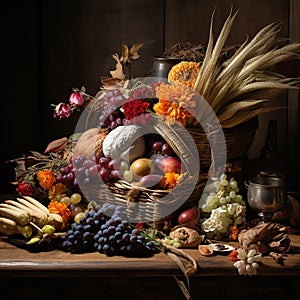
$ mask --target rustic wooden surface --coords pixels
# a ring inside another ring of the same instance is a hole
[[[174,261],[164,254],[160,253],[148,258],[108,257],[99,253],[75,254],[66,253],[56,250],[33,253],[10,244],[2,236],[0,242],[0,283],[1,299],[17,299],[21,298],[40,299],[45,295],[59,299],[81,299],[87,296],[102,299],[185,299],[175,280],[174,276],[182,280],[184,279],[180,270]],[[196,249],[185,250],[196,259],[198,264],[198,271],[196,275],[190,278],[191,287],[190,292],[193,299],[202,299],[206,297],[213,299],[259,299],[299,299],[300,293],[299,285],[300,273],[300,254],[288,254],[281,266],[270,257],[264,257],[261,265],[256,276],[240,276],[227,255],[217,255],[210,257],[201,256]],[[291,236],[293,245],[300,246],[300,236]]]
[[[55,272],[56,276],[77,275],[81,276],[85,275],[102,276],[159,276],[182,275],[181,271],[175,262],[166,255],[162,253],[156,254],[149,258],[128,258],[120,256],[109,257],[98,252],[81,254],[73,254],[64,252],[56,249],[47,251],[31,252],[16,246],[6,241],[6,237],[2,237],[0,241],[0,277],[15,276],[20,275],[24,272],[31,275],[38,274],[38,276],[49,276],[49,273]],[[185,251],[193,256],[198,263],[199,268],[195,276],[238,276],[237,270],[233,266],[227,255],[216,255],[208,257],[202,256],[197,249],[185,249]],[[291,276],[300,276],[300,254],[287,254],[282,265],[277,263],[270,256],[264,256],[259,271],[260,276],[280,276],[284,275]],[[300,236],[292,235],[292,244],[296,245],[300,247]]]

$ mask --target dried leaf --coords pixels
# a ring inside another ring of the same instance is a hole
[[[118,78],[112,78],[108,77],[106,78],[102,78],[101,81],[104,88],[108,88],[118,85],[122,80]]]
[[[125,80],[126,77],[123,72],[123,67],[120,61],[118,54],[115,54],[111,56],[116,60],[117,64],[116,62],[116,69],[112,71],[110,71],[110,73],[113,78],[117,78],[121,80]]]
[[[45,159],[46,157],[46,156],[36,151],[30,151],[30,152],[33,156],[34,157],[28,156],[28,158],[32,158],[35,159],[36,158],[41,159]]]
[[[120,62],[124,62],[126,63],[129,59],[129,50],[127,45],[126,44],[122,44],[122,51],[121,55]]]
[[[144,44],[142,43],[136,43],[138,44],[134,44],[131,48],[129,52],[129,60],[135,60],[139,58],[141,56],[138,53],[138,51],[142,48]]]
[[[49,143],[45,151],[43,152],[46,153],[55,152],[59,152],[61,150],[66,146],[68,142],[68,138],[66,137],[64,137],[53,141]]]
[[[112,57],[116,62],[120,62],[119,55],[115,53],[115,54],[112,55]]]

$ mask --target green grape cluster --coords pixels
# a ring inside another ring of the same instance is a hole
[[[239,188],[236,180],[232,177],[229,181],[226,174],[222,174],[219,178],[214,180],[212,184],[212,190],[207,196],[205,204],[202,207],[202,212],[209,213],[214,209],[221,207],[225,209],[227,204],[232,203],[237,203],[241,205],[245,205],[245,201],[243,199],[242,195],[238,194]]]
[[[162,241],[166,244],[172,246],[176,248],[180,248],[181,246],[181,244],[179,238],[175,237],[177,238],[171,238],[170,236],[166,236]]]
[[[243,199],[242,195],[238,194],[239,190],[237,182],[234,178],[228,179],[226,174],[222,174],[219,178],[215,179],[208,188],[210,190],[206,196],[205,202],[201,208],[201,214],[203,217],[200,221],[202,230],[206,233],[207,237],[217,239],[230,236],[230,228],[237,226],[245,222],[246,208],[246,204]]]

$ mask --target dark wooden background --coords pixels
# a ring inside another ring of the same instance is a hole
[[[122,42],[130,46],[138,42],[146,43],[140,51],[141,57],[133,66],[133,75],[141,77],[148,73],[152,65],[152,56],[163,54],[165,48],[178,42],[207,43],[210,18],[215,9],[214,29],[216,35],[231,9],[240,10],[228,43],[233,44],[243,42],[247,36],[251,37],[260,29],[267,24],[280,21],[282,26],[278,36],[300,41],[299,27],[300,23],[300,0],[262,0],[258,1],[246,0],[119,0],[26,0],[11,0],[3,2],[0,9],[1,65],[1,99],[0,104],[1,114],[0,193],[9,193],[15,189],[8,183],[14,179],[13,166],[4,162],[21,156],[29,150],[43,151],[51,140],[72,134],[78,115],[74,115],[71,119],[58,121],[52,117],[52,103],[56,104],[62,101],[67,101],[73,87],[85,86],[89,94],[93,95],[99,90],[100,76],[109,74],[109,70],[114,69],[114,62],[111,56],[114,52],[120,53]],[[265,140],[267,121],[273,118],[279,120],[278,143],[281,157],[289,163],[290,175],[296,174],[299,167],[299,160],[295,144],[299,131],[299,96],[298,92],[284,94],[278,99],[287,109],[260,116],[259,128],[253,144],[249,152],[249,158],[256,158]],[[300,72],[299,62],[281,66],[282,71],[291,76],[299,76]],[[300,187],[291,181],[292,189]]]

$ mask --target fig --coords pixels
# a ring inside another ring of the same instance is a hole
[[[130,171],[132,172],[133,176],[137,177],[141,177],[149,174],[153,172],[154,168],[154,166],[153,161],[147,158],[140,158],[134,161],[133,162],[130,167]]]
[[[150,175],[146,175],[142,177],[141,176],[140,182],[139,180],[141,186],[148,188],[163,188],[164,186],[164,176],[156,174],[148,174]]]
[[[200,217],[200,211],[198,207],[194,206],[194,207],[184,210],[179,216],[178,219],[178,223],[181,225],[185,224],[187,226],[191,228],[194,228],[198,222]]]
[[[169,172],[181,173],[181,162],[178,158],[170,156],[159,156],[155,161],[155,165],[158,169],[164,173]]]

